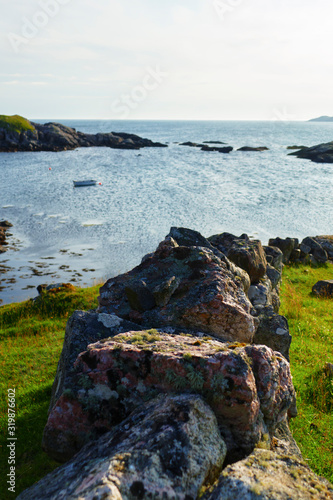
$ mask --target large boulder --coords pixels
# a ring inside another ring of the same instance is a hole
[[[98,440],[94,440],[69,462],[51,473],[19,496],[19,500],[70,499],[100,499],[131,500],[147,498],[176,499],[183,500],[197,498],[200,488],[207,482],[212,482],[219,476],[226,453],[226,447],[220,435],[215,417],[211,409],[198,395],[181,395],[173,397],[162,397],[142,405],[123,422]]]
[[[317,296],[324,297],[333,297],[333,280],[320,280],[314,285],[312,289],[312,293]]]
[[[267,262],[264,250],[260,241],[258,240],[250,240],[248,236],[244,234],[239,237],[233,235],[229,233],[223,233],[221,234],[212,236],[208,239],[210,243],[222,252],[234,263],[248,273],[252,284],[257,282],[265,275],[267,267]]]
[[[228,448],[228,456],[230,460],[249,454],[265,433],[272,435],[276,426],[285,416],[294,399],[294,394],[289,365],[282,356],[265,346],[254,346],[238,344],[226,344],[204,337],[200,338],[189,335],[174,335],[151,330],[139,332],[129,332],[88,346],[88,350],[80,355],[75,363],[75,370],[67,380],[61,396],[51,410],[44,432],[43,445],[46,452],[58,461],[68,460],[85,444],[111,429],[144,403],[162,393],[188,392],[200,394],[210,405],[216,416],[223,436]]]
[[[53,384],[50,405],[50,411],[63,392],[74,372],[74,364],[79,354],[85,351],[89,345],[105,338],[109,338],[121,333],[129,331],[141,330],[142,327],[111,314],[98,314],[94,311],[75,311],[67,322],[62,352],[58,364],[55,379]]]
[[[195,241],[198,245],[191,246],[179,245],[170,235],[160,244],[156,251],[144,258],[141,264],[129,272],[111,279],[100,289],[98,312],[112,314],[139,324],[146,328],[171,326],[192,329],[213,335],[224,340],[236,340],[242,342],[252,342],[258,322],[251,314],[251,305],[244,290],[244,280],[239,272],[233,272],[236,266],[231,266],[227,258],[218,251],[207,247],[203,237],[198,232]],[[191,241],[185,245],[193,245]]]
[[[254,500],[328,500],[333,498],[333,486],[313,472],[299,456],[279,454],[269,450],[256,449],[249,457],[224,469],[217,485],[212,492],[204,497],[205,500],[227,500],[231,499]]]

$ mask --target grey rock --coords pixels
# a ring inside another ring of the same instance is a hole
[[[283,316],[276,314],[272,306],[267,306],[262,309],[259,318],[260,322],[254,338],[254,344],[262,344],[267,346],[280,353],[289,361],[289,351],[292,338],[289,332],[288,320]]]
[[[316,260],[320,263],[324,263],[328,260],[328,256],[326,251],[322,247],[315,238],[309,237],[307,237],[303,239],[303,240],[300,247],[303,252],[309,254],[307,253],[311,253]],[[308,249],[306,248],[310,248],[310,251],[306,251],[303,249]]]
[[[261,282],[255,285],[251,285],[248,292],[248,296],[254,308],[259,309],[264,306],[271,305],[271,299],[272,285],[270,280],[267,278],[261,280]]]
[[[133,280],[129,285],[125,287],[125,292],[129,303],[132,309],[142,312],[148,311],[154,308],[156,305],[155,299],[153,293],[149,289],[146,284],[143,280]]]
[[[333,499],[333,486],[310,470],[303,460],[297,456],[291,455],[281,455],[270,450],[256,449],[251,455],[242,461],[229,466],[224,470],[217,485],[211,494],[205,496],[205,500],[232,500],[236,499],[247,500],[324,500]]]
[[[263,246],[266,255],[266,259],[268,263],[281,273],[282,273],[283,267],[283,254],[280,248],[272,246]]]
[[[333,260],[333,236],[331,235],[325,235],[321,236],[317,236],[314,238],[321,246],[327,253],[329,259],[332,260]]]
[[[268,263],[266,272],[267,276],[271,282],[272,286],[273,289],[277,288],[281,283],[282,277],[282,273],[280,272],[274,267],[269,264]]]
[[[283,263],[287,263],[289,261],[292,251],[297,248],[299,244],[298,240],[294,238],[289,238],[283,239],[279,237],[277,237],[277,238],[269,240],[269,246],[278,248],[282,251],[283,255]]]
[[[133,500],[147,498],[159,498],[181,500],[197,498],[200,489],[206,480],[214,481],[220,473],[226,453],[226,447],[220,435],[215,416],[210,408],[198,395],[181,395],[172,397],[161,397],[146,404],[132,413],[126,420],[96,441],[91,442],[66,464],[53,471],[39,482],[18,496],[18,500],[35,500],[96,499]]]
[[[317,296],[324,297],[333,297],[333,280],[320,280],[314,285],[312,289],[312,293]]]
[[[267,262],[264,250],[259,240],[252,240],[245,234],[238,237],[228,233],[220,233],[222,234],[212,236],[208,239],[211,244],[227,255],[228,259],[232,261],[237,266],[246,271],[250,278],[252,284],[256,283],[266,274]]]

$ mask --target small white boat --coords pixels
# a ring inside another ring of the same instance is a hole
[[[73,181],[74,187],[86,186],[90,186],[95,185],[97,184],[97,180],[93,180],[91,179],[89,180]]]

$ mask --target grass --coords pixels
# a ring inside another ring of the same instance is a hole
[[[292,375],[297,394],[298,417],[291,421],[291,430],[302,452],[310,467],[318,474],[333,482],[333,377],[328,375],[324,368],[327,362],[333,363],[333,298],[318,298],[312,294],[312,286],[321,279],[333,279],[333,266],[329,264],[318,268],[312,268],[308,266],[290,267],[286,265],[283,275],[283,283],[281,291],[282,306],[280,312],[287,317],[291,333],[293,338],[290,353]]]
[[[85,310],[97,307],[98,286],[90,288],[63,291],[55,294],[45,294],[42,301],[34,303],[30,301],[0,307],[0,437],[0,469],[8,472],[7,425],[7,389],[16,389],[16,489],[15,494],[8,491],[4,472],[0,479],[0,499],[12,498],[59,465],[48,457],[41,449],[41,439],[46,420],[52,385],[63,342],[65,327],[68,317],[76,310],[81,309]]]
[[[29,130],[33,131],[35,130],[32,124],[27,119],[22,117],[18,115],[9,116],[5,115],[0,115],[0,128],[2,128],[8,131],[13,132],[21,133],[21,132]]]
[[[8,471],[7,428],[7,389],[16,388],[16,494],[8,493],[5,474],[1,474],[0,483],[1,500],[12,499],[23,490],[40,479],[59,465],[41,451],[42,432],[46,422],[53,380],[62,346],[67,318],[77,309],[87,310],[96,307],[99,285],[91,288],[64,291],[54,294],[45,294],[40,302],[25,302],[0,307],[0,432],[0,466],[2,471]],[[313,470],[333,482],[333,422],[332,381],[322,369],[326,362],[333,362],[333,299],[315,298],[311,293],[312,286],[320,279],[333,279],[333,265],[328,265],[316,269],[309,267],[285,267],[281,296],[282,304],[281,311],[288,319],[293,340],[291,350],[291,367],[297,392],[299,416],[291,422],[291,428],[305,458]]]

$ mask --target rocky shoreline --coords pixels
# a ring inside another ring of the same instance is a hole
[[[0,152],[37,151],[49,151],[56,152],[76,149],[82,147],[107,147],[115,149],[133,149],[138,150],[145,147],[167,147],[167,145],[145,139],[133,134],[121,133],[109,133],[87,134],[77,131],[74,129],[58,123],[52,123],[40,124],[27,121],[27,130],[14,130],[0,124]]]
[[[333,486],[317,476],[306,466],[289,430],[288,421],[297,415],[295,394],[288,360],[291,339],[287,320],[279,314],[279,291],[283,264],[293,259],[319,263],[333,256],[333,237],[306,238],[300,243],[295,239],[274,239],[266,246],[246,235],[236,236],[224,233],[206,238],[196,231],[184,228],[171,228],[170,232],[153,253],[146,255],[139,266],[129,272],[108,280],[100,289],[99,306],[96,311],[76,311],[67,323],[64,345],[53,386],[48,418],[43,437],[43,448],[52,458],[65,463],[36,484],[19,495],[18,499],[112,498],[125,499],[163,498],[188,500],[202,497],[208,500],[235,498],[314,499],[333,499]]]

